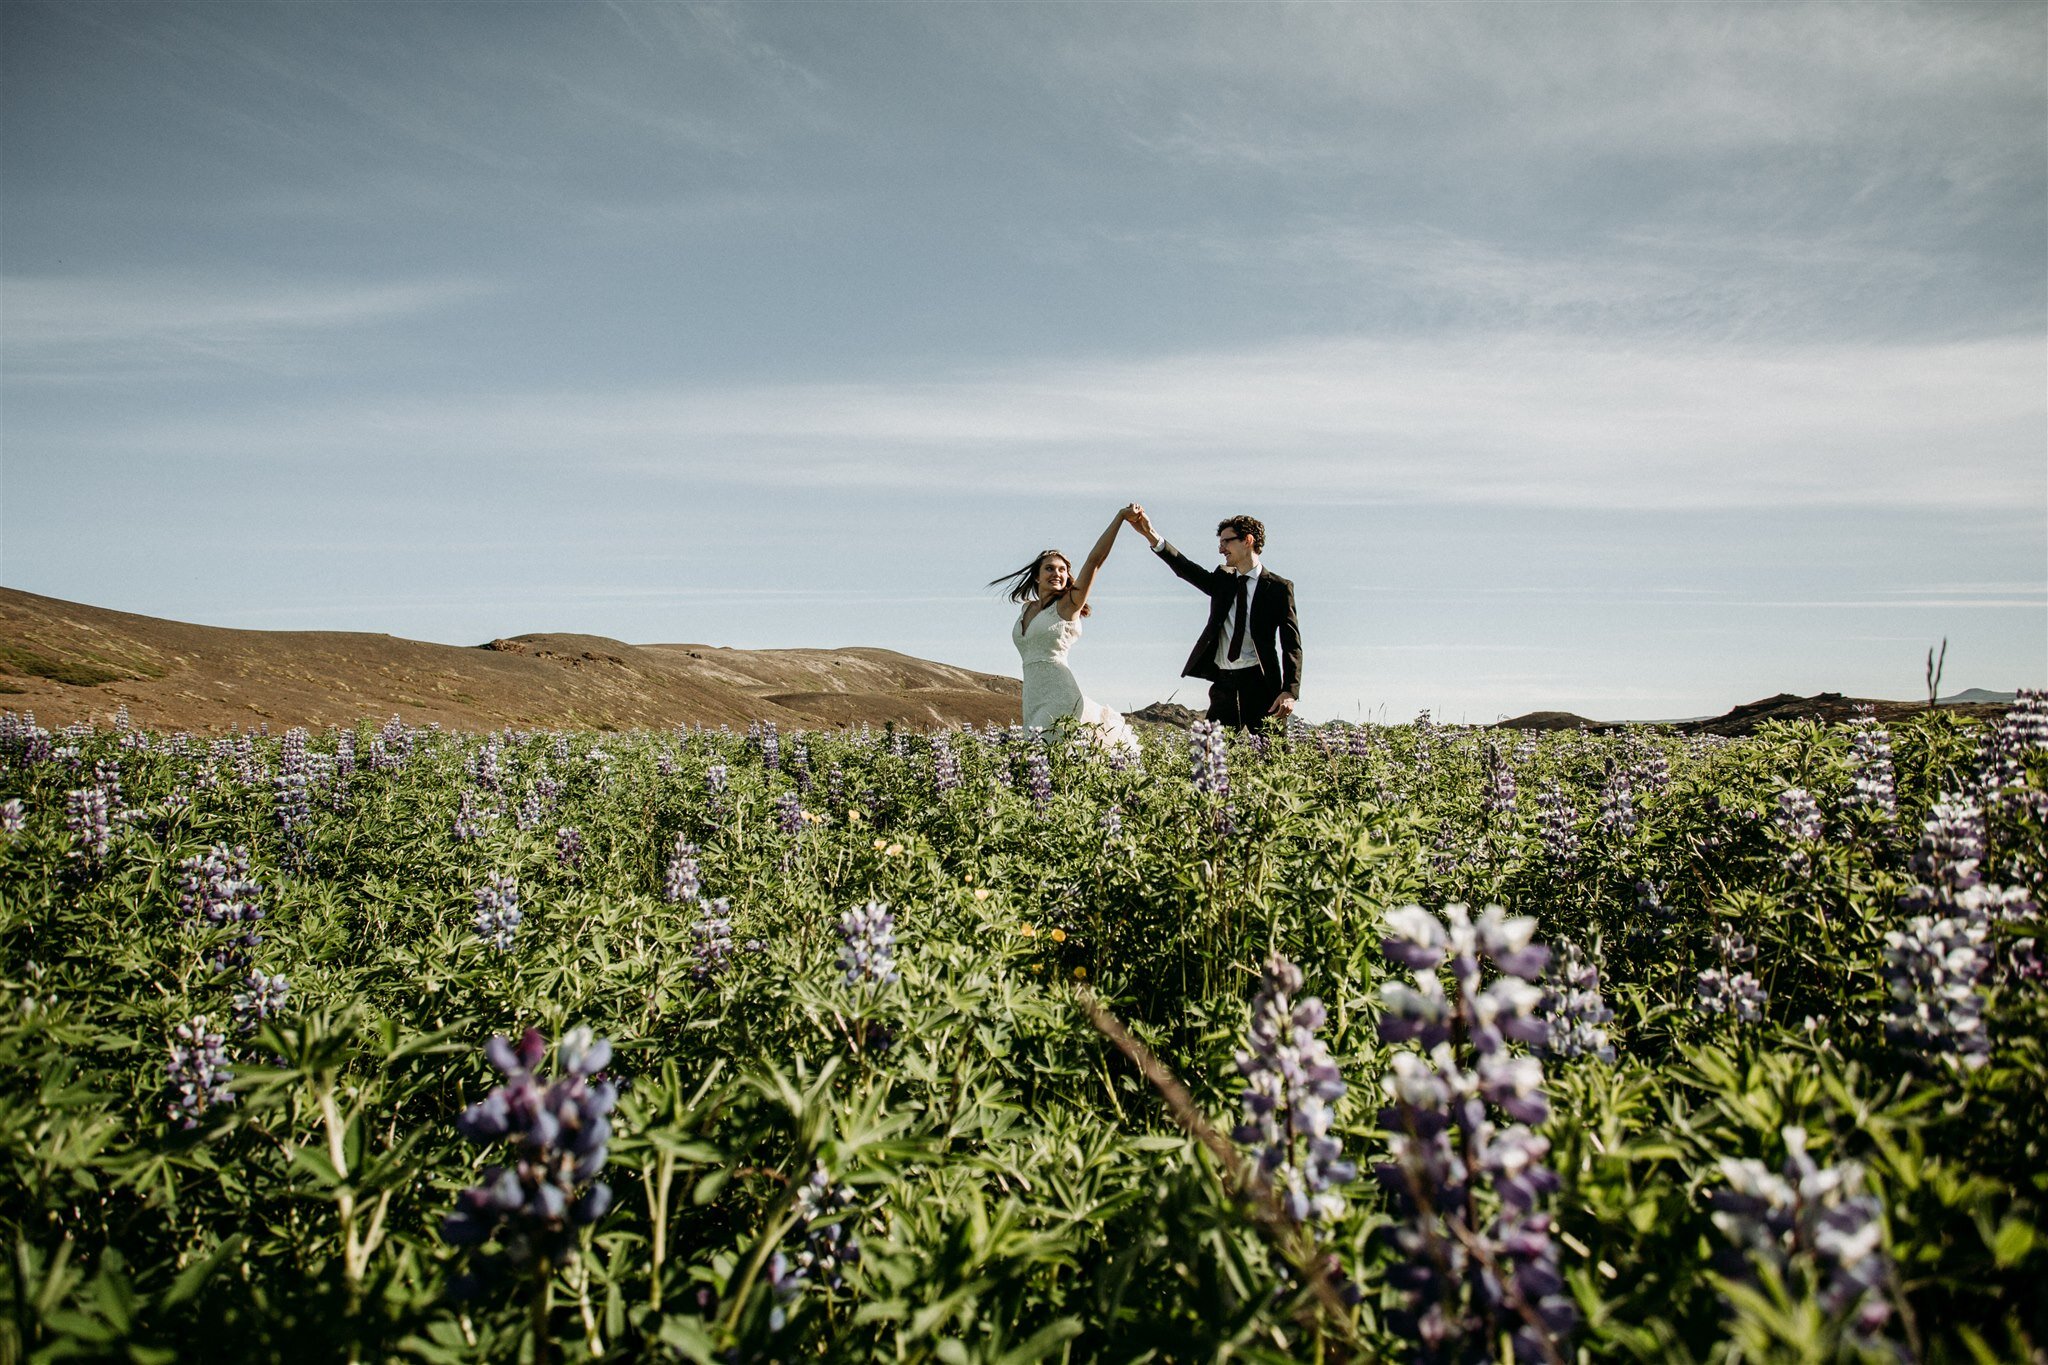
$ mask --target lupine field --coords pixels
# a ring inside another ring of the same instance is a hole
[[[2048,699],[2027,692],[1995,728],[1931,711],[1893,725],[1773,726],[1748,739],[1327,724],[1256,739],[1162,730],[1133,758],[1019,730],[456,734],[401,725],[225,738],[0,721],[0,1092],[7,1269],[0,1360],[1298,1361],[2008,1361],[2048,1347],[2048,1015],[2040,905],[2048,887]]]

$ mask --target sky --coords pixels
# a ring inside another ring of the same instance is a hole
[[[1943,691],[2048,684],[2048,4],[1143,4],[191,3],[0,4],[0,583],[98,606],[225,627],[374,631],[459,645],[541,630],[746,647],[879,646],[1014,677],[1013,609],[983,584],[1053,546],[1079,558],[1127,500],[1205,563],[1219,518],[1248,512],[1268,526],[1267,565],[1297,584],[1309,718],[1486,720],[1549,708],[1610,720],[1701,716],[1779,692],[1923,697],[1926,650],[1948,641]],[[1127,532],[1106,564],[1073,666],[1091,697],[1124,709],[1167,698],[1202,705],[1204,685],[1177,676],[1205,607]]]

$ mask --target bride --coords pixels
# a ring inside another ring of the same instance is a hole
[[[1138,738],[1120,713],[1086,698],[1067,663],[1068,652],[1082,631],[1081,618],[1092,613],[1087,600],[1098,570],[1109,555],[1121,526],[1135,514],[1133,505],[1121,509],[1096,542],[1077,574],[1062,551],[1046,549],[1021,569],[993,580],[990,586],[1009,585],[1008,598],[1023,605],[1011,635],[1022,659],[1022,709],[1025,726],[1048,729],[1064,716],[1091,727],[1098,745],[1135,754]]]

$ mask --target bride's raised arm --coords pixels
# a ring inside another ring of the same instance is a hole
[[[1063,619],[1072,620],[1085,609],[1093,583],[1100,568],[1109,555],[1121,527],[1129,517],[1131,507],[1121,508],[1098,539],[1075,574],[1070,588],[1062,597],[1057,608]]]

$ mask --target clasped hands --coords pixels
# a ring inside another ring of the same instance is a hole
[[[1131,525],[1151,544],[1156,548],[1159,543],[1159,538],[1153,529],[1148,517],[1141,505],[1133,502],[1126,505],[1119,513],[1120,519]]]

